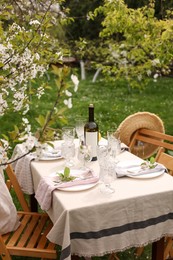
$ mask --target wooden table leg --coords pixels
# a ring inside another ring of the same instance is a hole
[[[162,238],[161,239],[157,241],[152,244],[152,260],[164,260],[164,237]]]
[[[35,198],[35,194],[31,194],[30,197],[30,207],[32,212],[38,212],[38,204],[36,199]]]

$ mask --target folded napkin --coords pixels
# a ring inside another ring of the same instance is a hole
[[[22,191],[27,194],[34,194],[33,182],[31,168],[31,161],[35,159],[35,157],[31,155],[26,155],[26,156],[18,160],[15,165],[14,170],[20,186],[21,186]]]
[[[53,151],[43,151],[42,154],[42,158],[56,158],[61,157],[61,150],[53,150],[55,151],[51,150]]]
[[[34,194],[33,182],[31,168],[31,161],[35,159],[35,156],[32,154],[28,154],[26,155],[20,159],[19,159],[12,163],[12,166],[17,178],[23,192],[30,195],[33,194]],[[18,144],[14,149],[11,160],[14,160],[27,153],[27,151],[25,151],[25,149],[22,144]]]
[[[77,177],[74,180],[66,182],[60,182],[58,176],[48,176],[41,179],[38,185],[38,187],[36,191],[35,197],[40,205],[42,210],[47,210],[51,207],[52,199],[52,192],[56,189],[58,189],[70,187],[80,185],[84,185],[98,182],[99,178],[95,175],[93,171],[89,169],[90,170],[76,170],[77,175],[76,173],[75,175],[75,171],[74,169],[74,173],[70,174]]]
[[[153,168],[143,168],[141,167],[141,163],[136,163],[138,164],[131,163],[131,165],[129,160],[129,164],[126,162],[123,167],[123,163],[120,164],[116,166],[116,171],[117,177],[130,176],[137,176],[144,175],[152,173],[159,172],[164,170],[167,171],[165,167],[161,164],[157,163],[155,167]]]

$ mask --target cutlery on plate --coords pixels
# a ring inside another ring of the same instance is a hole
[[[135,175],[139,175],[150,174],[151,173],[163,171],[163,168],[158,168],[160,169],[156,168],[158,169],[155,168],[153,169],[143,170],[135,171],[137,172],[133,171],[127,170],[128,173],[130,173],[130,175],[135,176]]]

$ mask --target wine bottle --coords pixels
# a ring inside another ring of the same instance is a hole
[[[94,120],[94,106],[95,105],[91,104],[89,106],[89,117],[88,122],[85,124],[84,129],[84,136],[85,144],[90,146],[91,148],[91,153],[92,161],[98,160],[97,159],[97,153],[96,148],[98,143],[99,137],[99,129],[98,125]]]

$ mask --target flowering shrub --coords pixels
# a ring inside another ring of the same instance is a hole
[[[7,133],[2,133],[1,139],[0,156],[0,163],[5,165],[8,160],[8,153],[11,146],[10,142],[25,142],[25,151],[26,153],[35,147],[39,149],[46,140],[50,140],[54,137],[55,131],[51,126],[55,119],[62,119],[65,108],[58,108],[61,98],[66,108],[72,108],[72,94],[69,90],[70,85],[66,83],[69,76],[69,69],[63,66],[59,68],[54,65],[51,66],[53,72],[56,76],[57,94],[55,102],[52,106],[52,110],[48,112],[46,116],[41,115],[36,119],[40,126],[36,133],[32,133],[31,126],[27,118],[27,114],[30,109],[32,94],[39,99],[45,92],[44,83],[36,88],[32,83],[36,78],[40,77],[40,82],[44,75],[52,64],[56,64],[58,61],[62,63],[62,58],[66,49],[62,47],[55,28],[60,28],[60,23],[67,22],[66,14],[66,10],[61,10],[61,6],[62,0],[56,1],[52,0],[34,1],[25,0],[9,1],[3,0],[0,9],[0,16],[1,20],[0,27],[0,114],[1,118],[12,111],[16,111],[21,114],[20,130],[18,126],[14,126],[14,129],[8,137]],[[76,76],[72,74],[71,78],[74,84],[74,91],[77,91],[79,81]]]

